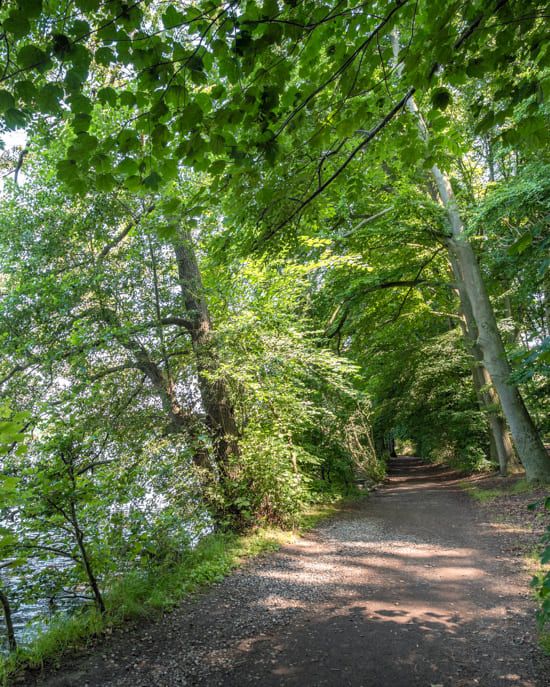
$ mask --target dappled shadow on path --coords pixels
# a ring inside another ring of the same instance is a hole
[[[534,638],[533,608],[525,602],[527,581],[518,579],[519,570],[514,563],[500,558],[491,529],[476,521],[471,506],[456,484],[457,475],[439,466],[422,466],[416,459],[404,459],[392,465],[390,486],[364,505],[359,513],[354,510],[320,530],[317,540],[302,541],[277,555],[277,563],[266,563],[248,571],[249,604],[258,612],[276,617],[273,630],[258,634],[244,632],[236,643],[227,645],[227,657],[222,672],[214,671],[203,684],[244,685],[389,685],[518,686],[550,685],[550,680],[536,668],[536,650],[526,648]]]

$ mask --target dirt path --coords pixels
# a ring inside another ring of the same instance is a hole
[[[172,687],[177,685],[274,686],[394,687],[550,686],[550,664],[537,648],[533,606],[529,599],[528,577],[522,572],[520,562],[502,550],[502,544],[489,523],[483,521],[479,507],[457,486],[455,476],[441,467],[422,466],[417,459],[401,458],[393,461],[390,484],[297,542],[245,567],[203,595],[194,603],[190,601],[157,623],[113,638],[96,654],[81,659],[39,683],[53,687]]]

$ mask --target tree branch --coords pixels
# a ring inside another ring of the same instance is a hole
[[[24,148],[20,153],[17,164],[14,174],[14,181],[15,185],[18,185],[18,176],[23,164],[24,158],[28,153],[28,149]]]
[[[365,218],[354,227],[344,234],[337,238],[341,239],[349,237],[353,233],[361,228],[367,224],[379,218],[394,209],[393,205],[379,212],[374,215]]]
[[[255,244],[252,249],[252,252],[256,252],[259,248],[261,244],[269,240],[295,217],[311,202],[325,190],[344,170],[360,151],[368,145],[375,137],[393,118],[404,106],[417,90],[413,86],[406,94],[379,123],[370,130],[364,139],[351,152],[339,168],[320,186],[293,211],[289,216],[268,232],[259,240]]]
[[[133,228],[139,224],[142,219],[148,215],[154,210],[155,206],[154,203],[147,208],[136,218],[131,220],[117,236],[102,249],[97,259],[100,263],[108,254],[111,250],[121,243],[131,230]]]

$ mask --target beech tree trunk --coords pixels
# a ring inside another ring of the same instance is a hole
[[[476,259],[471,246],[463,233],[463,225],[452,192],[449,180],[434,166],[433,171],[441,198],[452,228],[452,236],[446,242],[449,250],[456,259],[462,273],[464,288],[470,301],[478,334],[477,342],[482,352],[484,364],[488,371],[501,401],[502,407],[513,437],[518,455],[526,471],[526,475],[529,480],[550,481],[550,461],[536,428],[526,408],[517,386],[510,383],[511,370],[479,265]]]
[[[477,342],[482,352],[484,364],[488,371],[501,401],[502,408],[512,435],[518,456],[525,468],[527,480],[550,482],[550,459],[533,422],[526,408],[517,386],[510,383],[511,369],[497,325],[496,319],[477,259],[465,233],[463,221],[456,203],[451,183],[447,175],[435,164],[431,169],[441,204],[445,209],[449,223],[450,234],[445,240],[445,244],[450,254],[455,260],[462,278],[462,286],[470,302],[478,336]],[[413,97],[407,99],[407,107],[416,119],[421,139],[428,141],[429,131]],[[394,56],[397,62],[399,54],[398,38],[394,31],[391,38]]]
[[[135,362],[135,367],[143,372],[152,385],[160,400],[164,411],[170,420],[172,429],[177,432],[182,432],[192,439],[200,434],[200,429],[196,420],[180,403],[172,380],[168,374],[154,361],[145,347],[139,340],[119,334],[118,340],[132,355]],[[193,453],[193,462],[199,467],[211,471],[212,467],[207,451],[199,447]],[[102,307],[101,316],[104,321],[111,326],[121,328],[119,318],[114,310]]]
[[[463,286],[463,279],[456,261],[451,255],[451,262],[455,278],[459,284],[458,292],[463,318],[461,322],[464,339],[469,352],[473,359],[472,372],[474,386],[480,407],[486,411],[489,419],[491,440],[491,447],[495,452],[499,465],[500,476],[507,476],[508,466],[513,462],[515,457],[511,438],[505,421],[498,412],[500,401],[496,392],[493,387],[491,378],[483,362],[483,353],[477,341],[478,337],[471,304]]]
[[[507,476],[508,468],[514,461],[514,452],[511,438],[505,421],[496,410],[500,405],[498,397],[492,386],[490,377],[482,361],[482,354],[479,346],[472,341],[471,350],[473,361],[473,373],[474,383],[481,408],[486,410],[489,419],[492,442],[499,465],[499,472],[502,477]]]

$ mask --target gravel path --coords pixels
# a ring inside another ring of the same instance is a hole
[[[196,602],[189,601],[157,623],[113,637],[90,656],[86,656],[37,682],[48,687],[89,687],[262,686],[444,687],[550,686],[550,663],[537,648],[533,606],[529,599],[528,579],[519,561],[502,550],[498,535],[482,516],[482,511],[456,484],[455,475],[438,466],[423,466],[417,459],[401,458],[393,461],[390,484],[323,525],[295,543],[250,564],[199,597]]]

